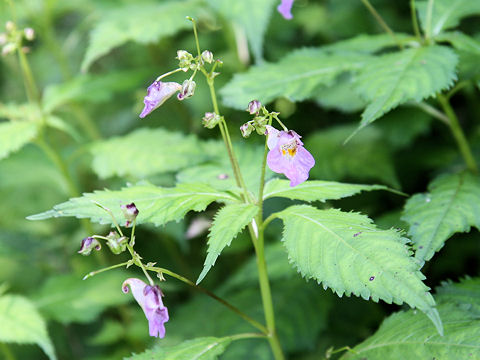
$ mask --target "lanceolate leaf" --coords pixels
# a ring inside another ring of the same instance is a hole
[[[273,5],[276,4],[276,0],[248,0],[236,1],[210,0],[209,3],[227,19],[233,22],[235,26],[240,26],[241,30],[245,31],[247,37],[257,62],[262,60],[264,35],[273,9]]]
[[[438,35],[444,30],[455,27],[459,24],[460,20],[465,17],[475,15],[480,15],[480,2],[468,0],[434,0],[433,5],[430,27],[430,34],[434,36]],[[417,2],[422,28],[426,31],[427,23],[427,8],[428,0]]]
[[[201,211],[214,201],[234,201],[238,199],[227,193],[216,190],[207,185],[201,184],[181,184],[174,188],[161,188],[148,184],[124,188],[118,191],[103,190],[84,194],[83,197],[73,198],[66,202],[55,206],[50,210],[27,218],[31,220],[39,220],[54,217],[74,216],[78,218],[89,218],[94,222],[105,224],[111,224],[112,220],[109,214],[94,203],[96,202],[111,210],[119,223],[124,225],[125,221],[120,206],[126,204],[134,202],[139,210],[139,214],[137,218],[137,223],[152,223],[158,226],[173,220],[181,220],[188,211]]]
[[[429,46],[403,50],[398,52],[379,56],[366,64],[356,79],[357,91],[365,97],[370,103],[362,114],[361,127],[366,126],[397,106],[410,101],[420,101],[450,87],[456,79],[455,69],[457,64],[457,56],[450,48],[443,46]]]
[[[355,53],[328,54],[321,49],[300,49],[288,55],[279,62],[254,66],[245,73],[236,75],[221,91],[224,103],[235,108],[244,109],[252,99],[258,99],[265,104],[279,97],[286,97],[295,101],[316,97],[316,88],[321,85],[330,85],[338,75],[342,72],[360,68],[365,65],[366,61],[371,56]]]
[[[133,41],[145,44],[153,43],[159,41],[162,37],[171,35],[183,29],[191,28],[191,23],[184,18],[188,15],[193,17],[197,14],[199,7],[199,1],[194,0],[186,1],[172,1],[165,1],[159,4],[151,4],[137,3],[120,7],[101,16],[101,20],[90,34],[90,41],[81,67],[82,71],[86,71],[93,62],[114,48],[123,45],[129,41]]]
[[[471,225],[480,229],[480,179],[475,175],[465,172],[458,174],[444,175],[434,180],[429,186],[429,193],[416,194],[407,201],[402,219],[410,225],[409,233],[412,238],[416,252],[415,257],[422,261],[431,259],[435,252],[441,249],[446,241],[456,232],[469,232]]]
[[[172,132],[162,129],[154,129],[142,128],[122,137],[112,138],[95,144],[90,151],[93,157],[93,169],[102,179],[116,175],[121,176],[129,175],[136,178],[140,178],[157,173],[178,171],[183,168],[197,164],[207,159],[207,156],[203,150],[203,144],[193,135],[184,135],[178,132]]]
[[[381,190],[388,190],[387,187],[380,185],[373,185],[351,184],[326,181],[319,181],[311,180],[298,185],[294,187],[290,187],[288,180],[274,179],[265,184],[264,194],[263,198],[266,199],[274,197],[284,197],[295,200],[312,201],[317,201],[334,200],[354,195],[362,191]]]
[[[53,346],[48,335],[46,325],[43,319],[30,301],[23,297],[11,295],[5,295],[0,297],[0,342],[13,342],[23,344],[38,344],[51,360],[56,359]]]
[[[18,150],[25,145],[36,136],[39,126],[38,122],[30,121],[11,121],[0,123],[0,159],[7,157],[11,153]]]
[[[219,210],[219,211],[216,215],[208,236],[208,244],[207,257],[204,264],[204,267],[197,281],[197,284],[201,282],[215,262],[225,246],[229,246],[231,242],[243,228],[249,224],[257,213],[259,209],[258,206],[251,204],[229,204]]]
[[[478,312],[472,311],[471,304],[463,301],[467,298],[478,303],[478,291],[480,284],[478,278],[470,281],[469,287],[465,287],[463,283],[457,284],[449,284],[438,289],[440,294],[436,297],[438,304],[438,309],[445,328],[445,336],[439,336],[429,325],[427,320],[413,310],[395,313],[384,322],[376,333],[361,344],[355,347],[352,352],[345,353],[341,360],[356,360],[365,359],[372,360],[437,359],[475,359],[480,352],[480,320]],[[445,293],[449,294],[447,299]]]
[[[232,336],[220,338],[211,337],[197,338],[192,340],[188,340],[174,346],[159,346],[154,349],[148,350],[143,353],[134,355],[126,359],[129,360],[150,360],[154,359],[159,360],[216,360],[225,350],[232,340]]]
[[[335,291],[339,296],[352,294],[367,299],[371,298],[375,301],[382,299],[388,303],[407,304],[424,312],[433,322],[440,334],[442,330],[441,321],[434,307],[435,303],[426,286],[422,281],[425,277],[420,273],[418,264],[411,256],[405,244],[409,241],[402,237],[400,233],[394,230],[378,230],[368,217],[355,213],[346,213],[336,209],[320,210],[310,206],[299,205],[288,208],[276,215],[283,220],[285,226],[283,240],[292,263],[305,278],[312,278]]]

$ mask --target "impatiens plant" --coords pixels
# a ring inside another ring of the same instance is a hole
[[[227,360],[340,359],[368,360],[433,359],[441,360],[480,359],[480,252],[476,230],[480,228],[480,182],[476,157],[479,151],[478,94],[480,87],[480,32],[475,19],[463,19],[480,13],[477,0],[411,0],[407,3],[363,0],[326,1],[262,0],[140,0],[133,4],[110,2],[39,2],[6,0],[9,16],[0,39],[7,79],[21,75],[26,94],[18,94],[18,79],[4,83],[5,100],[0,103],[0,154],[0,178],[0,358],[42,358],[91,359]],[[33,349],[9,345],[16,342],[39,345]],[[407,32],[411,26],[412,34],[395,32],[389,23]],[[10,102],[26,95],[23,105]],[[95,23],[88,37],[83,30]]]

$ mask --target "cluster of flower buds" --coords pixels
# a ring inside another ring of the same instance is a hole
[[[257,100],[252,100],[248,105],[246,111],[255,116],[253,120],[249,121],[241,126],[240,129],[243,137],[248,138],[254,129],[259,135],[265,135],[267,125],[270,118],[279,114],[274,112],[268,112],[266,108]]]
[[[127,246],[128,240],[128,238],[124,236],[120,236],[117,231],[112,231],[105,237],[109,240],[107,240],[107,245],[113,254],[117,255],[120,254],[125,251]]]
[[[180,60],[179,61],[179,66],[177,66],[185,72],[189,70],[190,69],[195,69],[196,67],[195,59],[192,54],[184,50],[178,50],[176,59]]]
[[[203,118],[202,117],[202,122],[205,127],[211,129],[213,129],[222,119],[223,118],[219,115],[213,112],[207,112]]]
[[[21,47],[21,51],[26,52],[30,51],[28,47],[22,47],[22,43],[23,39],[29,41],[33,41],[35,37],[35,33],[33,29],[28,27],[22,30],[18,29],[14,22],[8,20],[5,25],[5,32],[0,33],[0,45],[2,48],[2,55],[5,56],[12,53]]]

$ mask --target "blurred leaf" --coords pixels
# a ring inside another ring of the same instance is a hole
[[[93,336],[88,340],[88,343],[94,345],[107,345],[115,343],[121,339],[125,334],[125,326],[121,322],[112,320],[104,321],[100,330]]]
[[[49,85],[45,90],[42,100],[44,110],[48,113],[53,111],[62,106],[71,102],[86,102],[99,103],[108,101],[112,99],[116,93],[131,90],[138,86],[151,73],[150,69],[145,70],[124,71],[114,71],[109,73],[92,75],[88,74],[80,75],[71,80],[62,83]]]
[[[397,42],[388,34],[379,34],[373,35],[361,34],[352,38],[335,42],[329,45],[323,46],[322,49],[329,52],[350,52],[368,54],[372,54],[389,47],[398,47]],[[396,40],[406,44],[408,41],[417,40],[409,34],[395,33]]]
[[[142,44],[146,44],[158,42],[163,37],[172,35],[181,30],[191,28],[191,22],[185,19],[186,16],[195,17],[199,11],[199,0],[176,1],[165,1],[159,4],[153,3],[138,3],[121,6],[109,12],[103,16],[90,35],[90,40],[81,68],[85,72],[95,60],[104,55],[114,48],[122,45],[130,41],[134,41]],[[172,58],[176,55],[172,53]]]
[[[206,260],[205,260],[203,269],[198,278],[196,283],[199,284],[203,279],[214,264],[224,248],[230,245],[233,239],[249,224],[259,211],[259,206],[252,204],[228,204],[219,210],[216,215],[208,235],[208,247]]]
[[[354,85],[354,75],[347,73],[342,73],[336,78],[335,82],[327,86],[319,87],[316,92],[315,101],[321,106],[327,109],[333,109],[348,113],[360,111],[366,107],[367,103],[360,95],[355,92]]]
[[[97,275],[86,280],[82,281],[81,277],[73,274],[61,275],[50,277],[34,297],[34,301],[38,309],[47,317],[66,324],[73,322],[82,323],[86,323],[94,321],[106,308],[120,305],[131,301],[131,297],[127,296],[122,292],[121,288],[123,281],[129,276],[124,273],[111,271],[106,273]]]
[[[160,360],[216,360],[225,350],[232,340],[233,336],[220,338],[210,337],[203,337],[185,341],[180,344],[172,346],[159,346],[140,354],[136,354],[126,359],[129,360],[149,360],[153,359]]]
[[[0,160],[6,157],[13,152],[18,150],[33,139],[37,134],[39,126],[38,122],[26,121],[12,121],[8,122],[4,122],[0,123]]]
[[[210,0],[208,3],[221,13],[225,19],[227,19],[243,29],[245,31],[253,53],[257,62],[261,62],[263,55],[263,44],[265,32],[272,13],[273,7],[276,3],[276,0],[248,0],[236,1]]]
[[[319,201],[334,200],[354,195],[360,193],[361,191],[384,190],[388,190],[387,187],[380,185],[372,185],[352,184],[333,182],[310,180],[291,188],[288,180],[273,179],[265,184],[264,195],[264,199],[275,197],[285,197],[293,200],[314,201]]]
[[[429,184],[429,192],[412,196],[406,203],[402,219],[410,225],[409,231],[416,250],[415,257],[421,261],[429,260],[433,257],[434,253],[442,248],[445,242],[456,232],[469,232],[472,225],[480,230],[480,179],[475,175],[465,172],[464,173],[445,175],[439,177]]]
[[[4,295],[0,297],[0,342],[13,342],[23,344],[30,344],[34,343],[40,346],[50,359],[56,359],[55,352],[47,331],[46,325],[43,319],[37,311],[34,305],[27,299],[23,297],[14,295]]]
[[[440,34],[437,38],[438,41],[443,41],[448,42],[455,48],[461,51],[469,52],[478,56],[480,56],[480,41],[459,31],[453,32],[447,32]]]
[[[162,129],[140,128],[125,136],[111,138],[95,144],[90,150],[93,157],[93,170],[102,178],[107,178],[113,176],[124,176],[129,175],[139,179],[149,175],[165,172],[173,172],[205,161],[208,157],[202,149],[204,145],[193,135],[187,135],[177,132],[172,132]]]
[[[464,286],[463,283],[445,285],[439,289],[438,302],[438,310],[445,326],[445,336],[440,336],[430,327],[427,320],[413,310],[396,313],[387,318],[375,334],[353,349],[354,352],[345,353],[342,359],[359,359],[380,360],[389,359],[393,360],[416,359],[474,359],[480,350],[480,321],[479,314],[471,311],[469,307],[460,305],[467,298],[477,301],[478,297],[479,280],[471,280],[470,286]]]
[[[173,188],[162,188],[149,184],[132,186],[116,191],[105,190],[92,193],[86,193],[81,197],[72,199],[56,206],[51,210],[35,215],[29,216],[28,220],[41,220],[54,217],[74,216],[78,218],[89,218],[94,222],[102,224],[112,224],[112,217],[104,210],[94,204],[96,202],[110,209],[120,225],[125,223],[123,214],[119,206],[134,202],[139,210],[139,214],[137,218],[137,224],[146,223],[152,223],[158,226],[173,220],[177,221],[183,218],[188,211],[203,211],[212,201],[238,201],[235,197],[225,192],[218,191],[207,185],[197,183],[195,184],[180,184]]]
[[[433,4],[430,32],[432,36],[436,36],[444,30],[452,28],[457,26],[462,18],[474,15],[480,15],[480,2],[468,0],[435,0]],[[417,6],[422,27],[424,31],[426,31],[427,23],[427,10],[428,0],[423,0],[421,1],[417,1]]]
[[[371,56],[354,53],[328,54],[321,49],[309,48],[294,51],[277,63],[273,63],[253,66],[246,73],[236,74],[230,82],[220,90],[224,104],[237,109],[245,109],[251,100],[256,99],[264,103],[268,103],[282,96],[294,101],[299,101],[315,97],[317,88],[321,85],[331,85],[337,76],[343,72],[359,68],[365,65]]]
[[[354,294],[367,300],[371,297],[373,301],[383,300],[388,303],[407,304],[424,312],[434,323],[438,332],[442,334],[442,324],[435,307],[435,303],[426,286],[422,281],[425,277],[421,273],[417,262],[412,258],[406,245],[408,239],[402,237],[400,232],[393,230],[379,230],[368,217],[355,213],[347,213],[336,209],[320,210],[310,206],[302,205],[289,207],[276,215],[283,220],[285,226],[282,240],[286,246],[290,261],[304,277],[316,279],[325,289],[329,287],[340,296]]]
[[[326,180],[358,179],[359,181],[376,180],[383,182],[394,187],[399,186],[393,165],[391,147],[384,141],[384,137],[378,129],[371,127],[364,129],[356,136],[350,140],[347,144],[343,145],[344,141],[353,132],[356,127],[355,125],[344,125],[340,126],[334,126],[318,132],[308,137],[305,142],[305,146],[316,158],[322,160],[316,162],[310,173],[312,177],[319,179]]]
[[[356,79],[357,91],[371,102],[362,114],[360,128],[366,126],[397,106],[409,101],[414,101],[418,102],[452,86],[456,78],[455,70],[458,60],[454,52],[448,47],[435,45],[426,47],[413,48],[376,57],[367,63],[362,69]]]

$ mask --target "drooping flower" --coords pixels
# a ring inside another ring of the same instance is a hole
[[[313,157],[304,147],[299,135],[294,130],[284,131],[280,131],[268,125],[266,126],[267,144],[270,151],[267,155],[267,163],[270,169],[275,172],[284,174],[290,181],[290,186],[294,187],[308,179],[310,169],[315,165],[315,161]]]
[[[164,338],[165,334],[165,328],[164,323],[169,320],[168,308],[164,306],[162,301],[163,293],[157,285],[153,286],[145,284],[142,280],[134,278],[130,278],[125,280],[122,286],[123,293],[128,293],[129,291],[128,284],[130,286],[133,296],[144,312],[149,324],[149,332],[150,336]]]
[[[144,99],[144,108],[141,114],[140,113],[140,118],[143,118],[149,114],[160,106],[169,98],[177,92],[181,90],[182,86],[175,82],[169,82],[155,81],[147,88],[147,94]]]
[[[98,240],[93,237],[87,237],[82,240],[80,251],[79,249],[78,253],[82,254],[80,255],[89,256],[93,249],[94,249],[98,251],[101,249],[101,245]]]
[[[277,7],[278,12],[287,20],[291,20],[293,17],[291,13],[291,10],[294,0],[281,0],[281,4]]]

